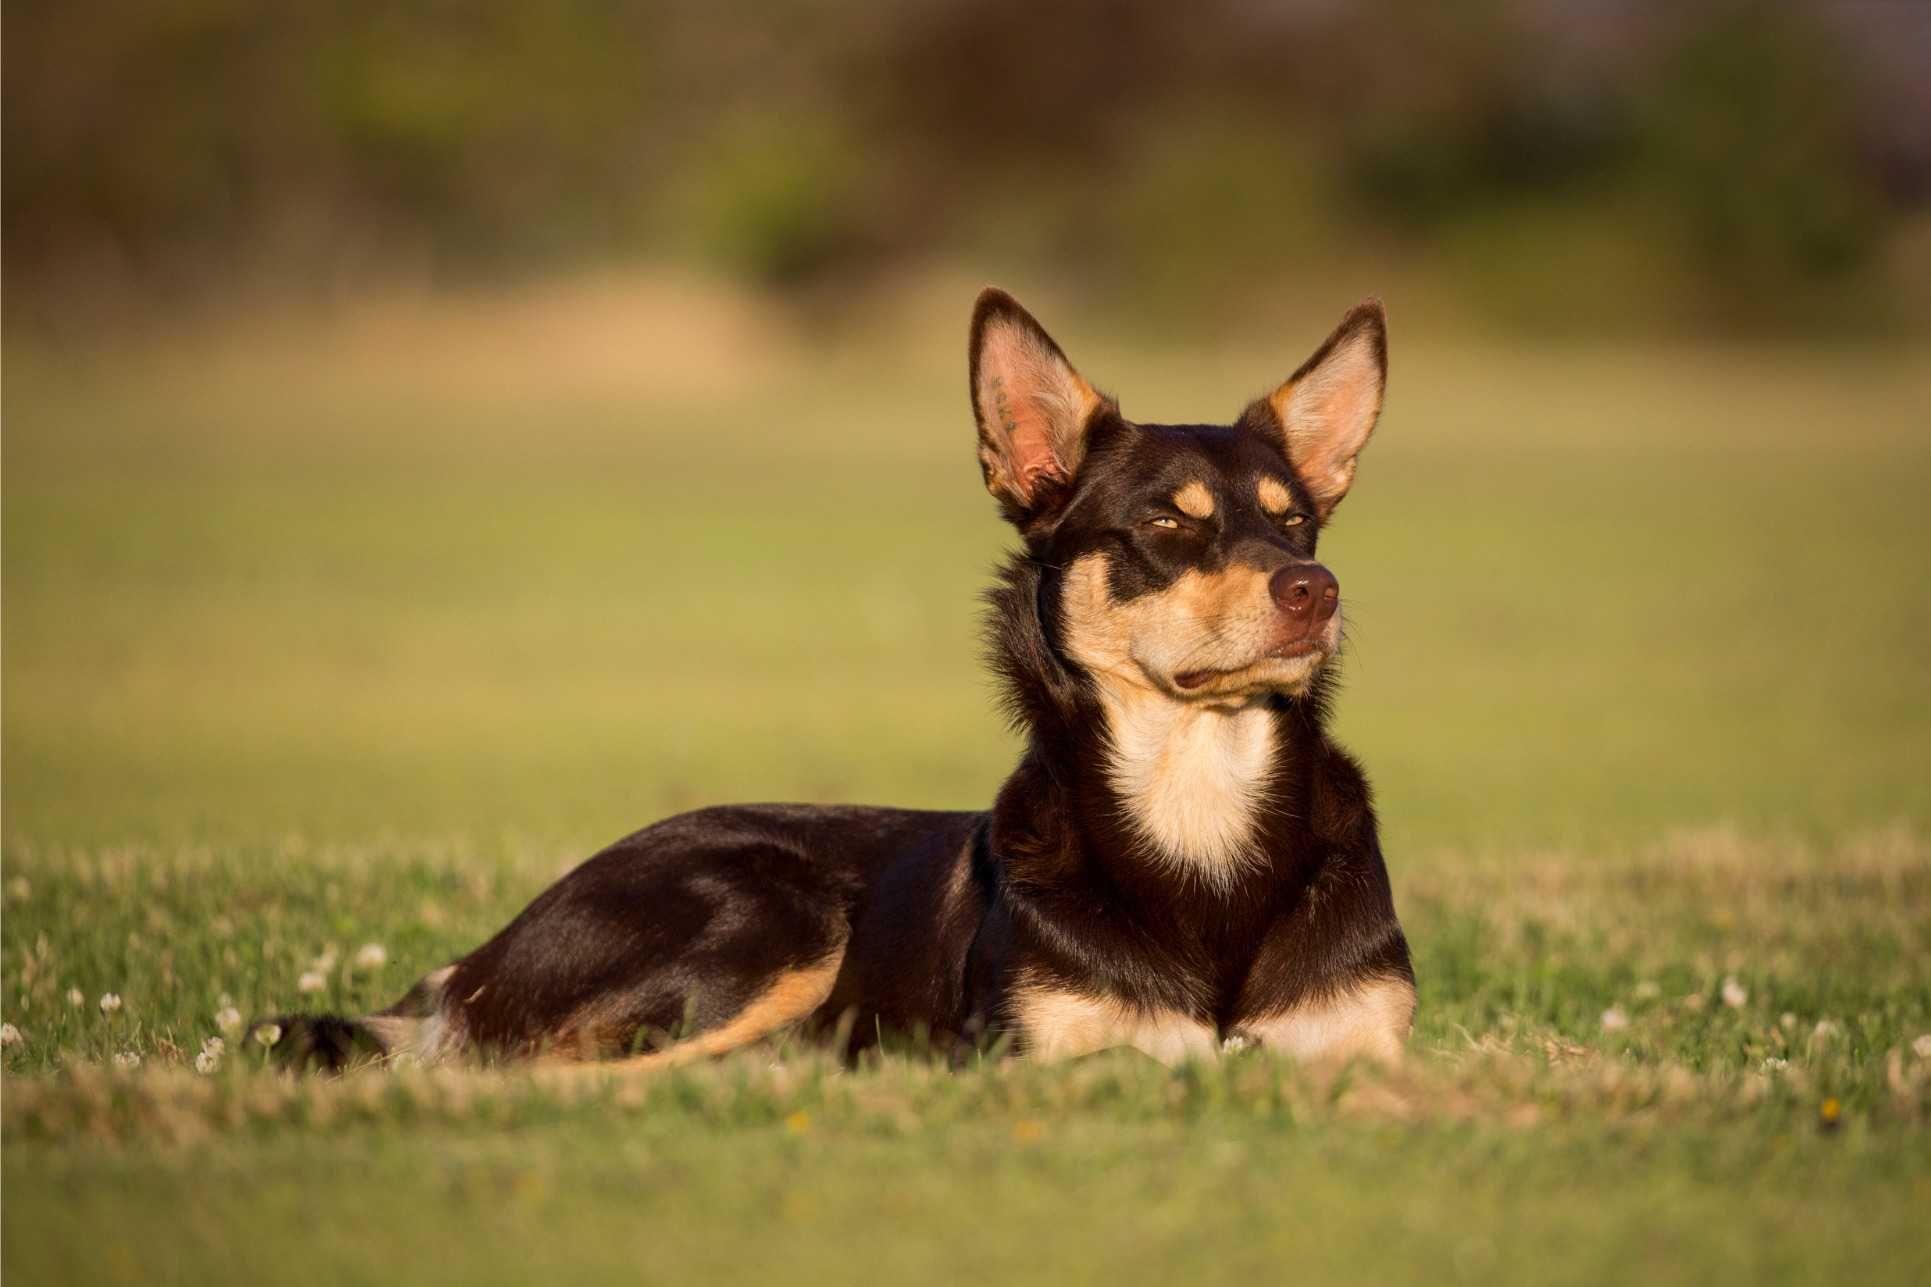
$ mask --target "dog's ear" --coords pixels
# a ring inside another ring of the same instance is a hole
[[[1063,495],[1083,456],[1087,427],[1107,402],[1078,374],[1055,342],[1007,292],[989,286],[977,298],[970,333],[970,385],[978,429],[979,453],[987,487],[1001,502],[1014,522],[1023,526],[1050,510]]]
[[[1318,349],[1280,389],[1251,405],[1243,422],[1262,425],[1281,442],[1294,469],[1311,492],[1324,520],[1348,491],[1354,477],[1358,455],[1370,437],[1381,411],[1386,381],[1386,324],[1382,301],[1372,297],[1356,305]]]

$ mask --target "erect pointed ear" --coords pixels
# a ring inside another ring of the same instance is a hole
[[[1370,437],[1381,411],[1386,379],[1386,324],[1382,301],[1372,297],[1356,305],[1320,347],[1278,390],[1249,407],[1249,417],[1267,423],[1282,439],[1286,454],[1325,518],[1348,491],[1355,473],[1357,456]]]
[[[1076,371],[1055,342],[1007,292],[989,286],[977,298],[970,333],[970,382],[979,438],[979,452],[986,483],[1017,524],[1038,516],[1070,481],[1084,454],[1086,428],[1107,402]]]

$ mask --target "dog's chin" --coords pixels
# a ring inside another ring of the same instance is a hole
[[[1171,675],[1168,686],[1173,694],[1187,701],[1207,703],[1245,700],[1272,693],[1292,697],[1303,695],[1332,655],[1332,651],[1311,642],[1302,642],[1243,666],[1231,669],[1182,671]]]

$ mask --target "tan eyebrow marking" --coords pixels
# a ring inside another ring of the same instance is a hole
[[[1215,506],[1212,494],[1202,482],[1197,479],[1189,482],[1174,494],[1172,503],[1183,512],[1196,519],[1204,519],[1214,514]]]
[[[1288,488],[1279,481],[1271,477],[1262,477],[1258,484],[1258,494],[1262,507],[1270,513],[1278,514],[1286,511],[1292,506],[1292,496]]]

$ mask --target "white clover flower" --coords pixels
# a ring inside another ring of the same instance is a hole
[[[1771,1072],[1787,1069],[1788,1065],[1787,1060],[1779,1057],[1767,1057],[1762,1062],[1762,1071]]]
[[[1798,1020],[1797,1016],[1794,1012],[1786,1011],[1780,1016],[1779,1025],[1786,1031],[1792,1030],[1796,1027]]]
[[[1600,1014],[1600,1026],[1604,1032],[1615,1032],[1627,1029],[1630,1024],[1629,1016],[1618,1006],[1613,1006]]]
[[[66,994],[66,999],[69,1005],[76,1008],[83,1006],[85,1002],[84,994],[79,987],[71,987]]]
[[[119,1011],[122,1007],[122,999],[115,993],[104,993],[100,999],[98,1004],[101,1011],[104,1015],[111,1015]]]
[[[1819,1020],[1813,1029],[1812,1035],[1814,1039],[1823,1039],[1837,1035],[1840,1030],[1838,1025],[1832,1020],[1828,1018]]]
[[[256,1029],[253,1035],[255,1040],[264,1047],[273,1047],[278,1043],[284,1033],[279,1025],[274,1023],[266,1023]]]
[[[243,1026],[243,1019],[239,1011],[229,1003],[215,1013],[214,1022],[221,1032],[229,1036],[233,1036],[239,1033]]]
[[[1749,1000],[1749,993],[1733,974],[1725,978],[1720,989],[1723,1003],[1732,1008],[1742,1008]]]
[[[205,1075],[211,1074],[218,1069],[220,1062],[220,1054],[205,1051],[196,1055],[194,1065],[196,1072]]]
[[[1642,980],[1635,985],[1634,996],[1640,1000],[1654,1000],[1660,997],[1662,991],[1659,983],[1653,980]]]
[[[225,1052],[225,1040],[219,1036],[211,1036],[204,1041],[203,1053],[218,1057]]]
[[[22,1035],[15,1025],[8,1023],[0,1023],[0,1048],[10,1047],[23,1041]]]
[[[1931,1059],[1931,1033],[1925,1033],[1915,1038],[1911,1044],[1912,1049],[1920,1058]]]
[[[320,993],[327,989],[328,984],[326,975],[320,971],[310,970],[300,975],[297,982],[298,991],[305,993]]]
[[[358,969],[367,970],[379,969],[386,964],[387,956],[386,950],[381,944],[372,942],[361,946],[356,953],[354,963]]]
[[[141,1057],[138,1053],[130,1051],[119,1053],[113,1056],[113,1062],[116,1067],[124,1071],[130,1071],[138,1068],[141,1062]]]
[[[311,971],[327,974],[334,969],[337,963],[336,949],[331,945],[320,954],[313,958],[310,964]]]

